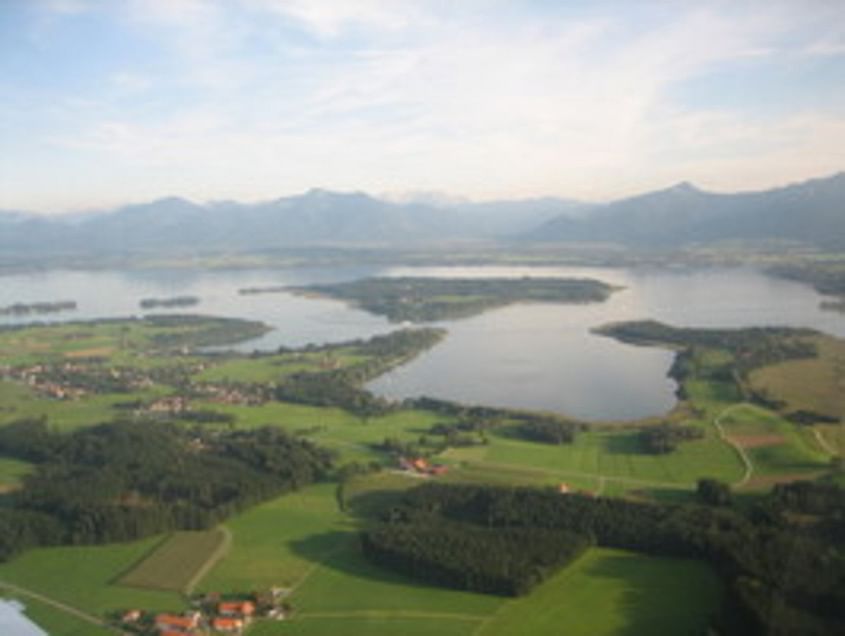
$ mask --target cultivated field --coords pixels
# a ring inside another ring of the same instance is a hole
[[[186,532],[175,532],[154,549],[152,553],[147,556],[120,579],[120,583],[128,586],[176,592],[189,591],[193,587],[193,583],[223,555],[228,546],[229,540],[228,532],[218,528],[206,531]]]
[[[845,425],[845,342],[829,337],[819,337],[814,340],[820,354],[817,358],[793,360],[759,369],[752,374],[752,383],[755,388],[763,391],[772,398],[785,403],[784,411],[807,411],[838,420]]]

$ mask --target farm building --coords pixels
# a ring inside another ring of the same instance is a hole
[[[215,631],[225,633],[237,633],[241,632],[244,626],[244,622],[241,618],[217,617],[212,621],[212,626]]]

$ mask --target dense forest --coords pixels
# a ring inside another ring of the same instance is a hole
[[[845,633],[845,533],[845,491],[833,485],[807,482],[776,487],[772,494],[748,510],[732,507],[729,498],[712,496],[725,490],[711,483],[699,489],[702,504],[664,504],[560,494],[553,490],[428,483],[408,492],[399,504],[384,512],[382,524],[363,533],[364,552],[376,562],[439,584],[455,585],[461,581],[443,572],[440,565],[446,551],[458,551],[484,530],[508,533],[515,530],[561,532],[561,543],[577,547],[583,541],[662,556],[696,558],[710,562],[726,583],[725,610],[713,626],[722,634],[824,634]],[[491,550],[476,556],[484,563],[470,564],[475,572],[496,572],[500,556]],[[450,540],[437,543],[428,536],[438,524],[450,524]],[[464,540],[451,537],[464,531]],[[469,578],[463,585],[467,587],[477,579]],[[488,591],[478,584],[470,589]],[[514,586],[522,579],[514,575]]]
[[[494,594],[515,596],[527,593],[539,582],[580,555],[590,544],[590,539],[584,534],[535,528],[492,528],[437,518],[419,517],[404,523],[391,523],[378,526],[363,535],[362,544],[364,554],[375,563],[439,585]]]
[[[351,302],[372,313],[385,316],[393,322],[427,322],[472,316],[493,308],[520,302],[573,303],[604,302],[615,289],[603,282],[588,279],[521,278],[515,279],[384,278],[369,278],[355,281],[331,284],[313,285],[293,289],[302,293],[318,294]]]
[[[24,420],[0,428],[0,454],[35,463],[35,472],[26,478],[22,488],[7,496],[8,504],[0,508],[0,558],[5,559],[30,546],[56,544],[86,544],[130,540],[173,529],[207,529],[240,509],[323,478],[332,467],[332,455],[305,440],[291,436],[277,428],[268,427],[247,431],[224,431],[206,428],[189,429],[167,423],[145,422],[113,422],[65,434],[50,431],[45,420]]]

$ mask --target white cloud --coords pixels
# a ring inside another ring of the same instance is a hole
[[[593,11],[577,18],[526,14],[513,19],[448,10],[432,2],[256,0],[217,2],[197,0],[137,0],[129,17],[132,24],[162,39],[173,52],[172,65],[160,75],[115,69],[108,78],[116,93],[167,103],[172,86],[190,95],[171,106],[125,112],[117,95],[110,109],[99,95],[98,119],[79,117],[74,127],[50,136],[53,151],[79,157],[77,179],[95,189],[108,186],[134,199],[173,193],[199,198],[267,198],[317,185],[343,189],[390,190],[447,190],[480,198],[544,194],[606,198],[689,178],[713,187],[772,185],[783,179],[835,171],[845,165],[843,120],[829,112],[794,112],[770,118],[671,103],[666,96],[676,82],[740,64],[763,64],[784,55],[781,39],[800,21],[793,6],[779,5],[761,15],[758,11],[729,12],[714,4],[678,5],[670,20],[652,20],[635,32],[625,16]],[[317,41],[285,38],[292,23],[318,36]],[[108,166],[109,178],[87,171],[89,166]],[[341,35],[356,31],[366,35],[343,45]],[[829,49],[836,38],[815,37]]]

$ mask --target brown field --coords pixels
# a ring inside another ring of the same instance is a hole
[[[755,475],[744,485],[744,489],[752,490],[767,489],[777,484],[799,481],[812,481],[826,474],[823,470],[818,472],[788,473],[773,475]]]
[[[93,347],[95,348],[82,349],[65,352],[64,355],[67,358],[73,358],[106,357],[112,354],[114,351],[114,347]]]
[[[760,435],[733,435],[729,436],[731,440],[740,446],[747,449],[764,447],[785,444],[786,440],[783,435],[775,434],[762,434]]]

